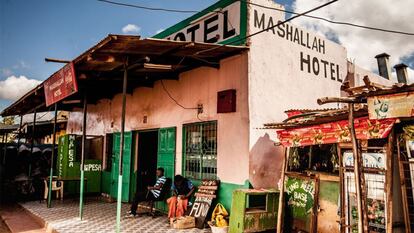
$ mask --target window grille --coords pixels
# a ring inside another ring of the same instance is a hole
[[[212,121],[210,122],[206,122],[187,124],[183,126],[183,131],[184,141],[183,145],[184,157],[184,175],[188,178],[201,180],[204,179],[217,179],[217,121]]]

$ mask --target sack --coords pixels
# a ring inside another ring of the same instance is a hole
[[[170,220],[170,224],[172,228],[177,229],[183,229],[194,228],[195,226],[195,218],[190,216],[188,216],[184,217],[174,218]]]
[[[214,209],[212,213],[212,216],[211,221],[215,223],[215,226],[219,227],[223,227],[228,226],[228,223],[226,219],[225,218],[229,215],[227,211],[223,205],[219,203],[218,203]]]

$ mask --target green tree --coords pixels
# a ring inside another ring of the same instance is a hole
[[[15,117],[13,116],[7,116],[9,117],[4,117],[2,121],[3,124],[9,125],[13,125],[15,122]]]

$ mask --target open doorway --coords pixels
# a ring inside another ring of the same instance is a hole
[[[158,130],[153,130],[147,131],[138,132],[138,145],[137,168],[136,187],[136,191],[141,191],[146,190],[146,186],[153,186],[155,182],[156,178],[157,161],[158,139]]]

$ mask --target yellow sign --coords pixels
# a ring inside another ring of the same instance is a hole
[[[370,97],[369,97],[367,101],[368,105],[369,118],[372,119],[399,118],[397,117],[409,117],[414,116],[414,92],[407,92],[403,93]]]

